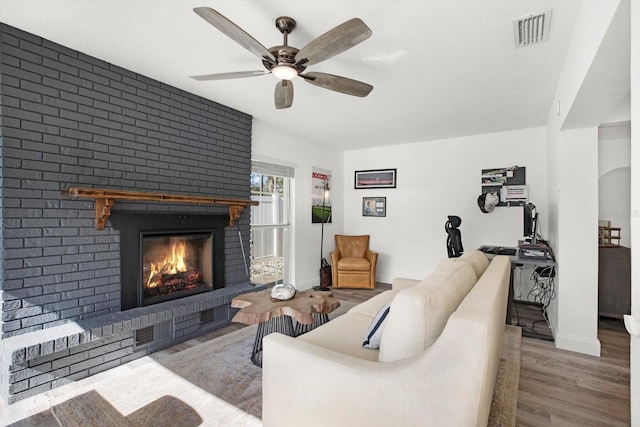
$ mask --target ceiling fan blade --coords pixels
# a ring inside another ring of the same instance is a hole
[[[325,73],[313,72],[303,74],[299,74],[306,82],[327,89],[350,95],[361,97],[365,97],[370,93],[373,88],[373,86],[363,82],[347,78]]]
[[[244,71],[223,73],[211,74],[206,75],[190,76],[190,78],[200,81],[217,80],[230,79],[250,77],[258,76],[271,73],[269,71],[261,70],[257,70],[255,71]]]
[[[293,94],[294,96],[293,83],[288,80],[283,80],[278,82],[275,89],[275,94],[274,96],[276,109],[282,109],[291,107],[293,102]]]
[[[360,18],[354,18],[339,25],[313,40],[299,51],[295,57],[296,64],[307,66],[318,63],[334,56],[356,45],[370,37],[372,32]]]
[[[208,7],[199,7],[192,10],[220,31],[245,48],[259,57],[271,63],[276,63],[274,55],[250,35],[227,18],[218,12]]]

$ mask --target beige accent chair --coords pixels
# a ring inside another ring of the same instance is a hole
[[[350,236],[346,235],[335,235],[335,239],[336,249],[330,253],[332,268],[332,286],[336,288],[375,288],[375,276],[378,253],[369,250],[369,235]]]

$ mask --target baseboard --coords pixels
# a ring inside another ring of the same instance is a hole
[[[582,337],[565,334],[560,333],[557,328],[557,322],[555,317],[552,312],[547,312],[550,327],[554,336],[556,348],[582,353],[599,357],[601,353],[601,342],[597,339],[586,339]]]
[[[301,291],[306,290],[312,289],[315,286],[319,286],[320,282],[319,277],[315,279],[310,279],[302,281],[297,282],[294,284],[297,290]]]
[[[568,335],[560,333],[556,333],[555,340],[556,348],[572,351],[595,356],[600,357],[601,351],[601,342],[597,339],[593,340],[575,336]]]

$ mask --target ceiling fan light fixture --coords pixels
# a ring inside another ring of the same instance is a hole
[[[288,36],[297,24],[294,19],[284,16],[277,18],[275,24],[283,36],[283,44],[268,49],[237,25],[215,10],[208,7],[194,8],[195,13],[235,42],[261,59],[262,64],[266,70],[262,71],[243,71],[193,76],[195,80],[217,80],[250,77],[272,73],[278,80],[274,95],[276,109],[290,108],[293,100],[293,79],[299,75],[308,83],[326,89],[354,96],[363,97],[368,95],[374,87],[363,82],[331,74],[307,71],[307,66],[327,60],[355,46],[370,37],[372,32],[360,18],[353,18],[337,26],[312,40],[301,49],[288,45]]]
[[[271,69],[272,74],[276,77],[281,80],[291,80],[298,76],[298,71],[294,68],[290,66],[286,65],[277,65]]]

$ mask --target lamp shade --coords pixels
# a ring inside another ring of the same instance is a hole
[[[299,74],[295,68],[285,65],[278,65],[271,69],[272,74],[279,79],[284,80],[291,80]]]

